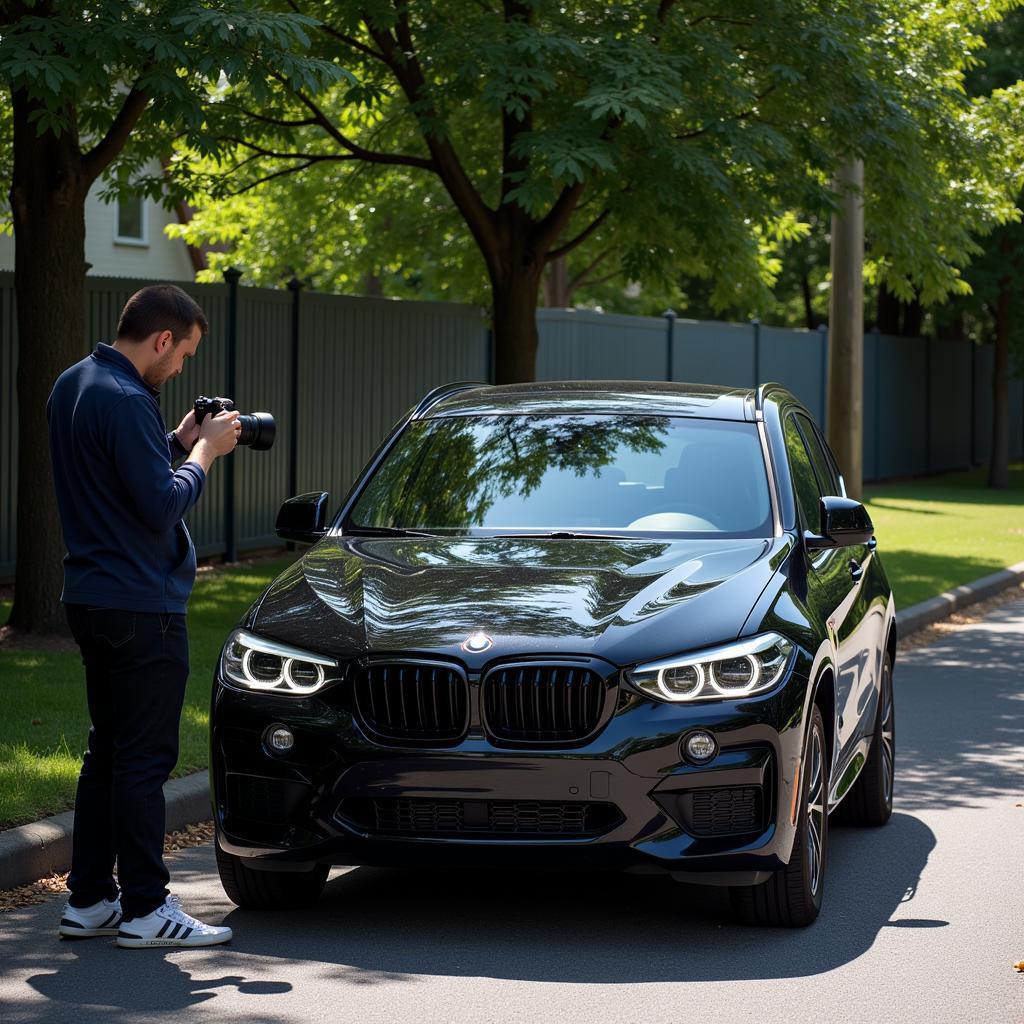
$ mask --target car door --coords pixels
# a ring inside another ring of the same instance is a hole
[[[876,646],[870,621],[866,621],[866,604],[863,598],[864,575],[869,552],[864,544],[831,549],[832,560],[822,560],[822,573],[828,572],[836,576],[838,588],[847,590],[841,606],[842,616],[833,611],[836,627],[839,663],[836,693],[839,717],[837,728],[840,744],[839,765],[852,753],[863,734],[863,724],[873,690],[874,670],[873,652]],[[816,427],[807,416],[797,413],[796,418],[814,469],[820,495],[840,494],[842,487]]]
[[[835,737],[834,766],[842,765],[855,740],[856,714],[851,718],[849,712],[855,708],[859,690],[860,660],[856,653],[855,623],[851,614],[856,598],[856,582],[851,571],[848,547],[807,551],[808,569],[808,610],[815,620],[826,627],[835,644],[837,661],[835,687],[838,718]],[[807,439],[814,439],[813,429],[804,415],[790,411],[784,421],[784,436],[802,529],[820,533],[820,498],[834,489],[830,476],[820,477],[811,454],[823,459],[820,448]]]

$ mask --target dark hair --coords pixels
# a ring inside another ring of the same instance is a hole
[[[200,306],[180,288],[171,284],[158,284],[145,287],[133,294],[123,308],[117,328],[117,339],[140,342],[155,333],[170,329],[175,344],[188,336],[194,325],[198,324],[203,335],[208,331],[209,324]]]

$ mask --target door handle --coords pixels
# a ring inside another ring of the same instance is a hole
[[[866,545],[869,551],[874,551],[877,546],[877,540],[875,536],[872,536],[868,541]]]
[[[849,566],[851,577],[853,581],[859,581],[863,574],[863,566],[854,559],[849,560]]]

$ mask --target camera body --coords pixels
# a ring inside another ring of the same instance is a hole
[[[237,444],[250,446],[253,450],[262,451],[269,450],[273,445],[276,435],[276,422],[271,414],[264,412],[257,412],[249,414],[242,414],[239,418],[241,429]],[[236,410],[235,403],[230,398],[200,396],[195,400],[194,407],[196,423],[201,424],[206,415],[216,415],[221,412]]]

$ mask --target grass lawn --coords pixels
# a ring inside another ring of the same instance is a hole
[[[84,692],[84,672],[78,652],[0,650],[0,681],[4,709],[0,721],[0,829],[71,808],[82,754],[85,750],[89,725]],[[180,732],[180,757],[174,775],[185,775],[208,764],[208,714],[212,673],[224,639],[236,620],[268,583],[288,564],[288,558],[199,574],[190,604],[189,621],[191,673],[186,694]],[[10,602],[0,602],[0,623],[7,620]]]
[[[876,531],[878,547],[900,609],[1024,560],[1024,463],[1011,466],[1010,487],[1002,492],[987,489],[984,469],[902,482],[866,486],[865,496]]]
[[[986,490],[982,471],[869,487],[866,495],[884,562],[901,608],[1024,559],[1024,464],[1013,467],[1010,490],[997,492]],[[82,667],[77,653],[0,650],[0,675],[4,713],[0,718],[0,828],[70,808],[88,729]],[[175,775],[186,774],[207,765],[208,709],[211,676],[223,639],[242,612],[288,561],[282,560],[200,574],[190,605],[191,673],[181,727],[181,754]],[[0,601],[0,622],[5,622],[10,606]]]

